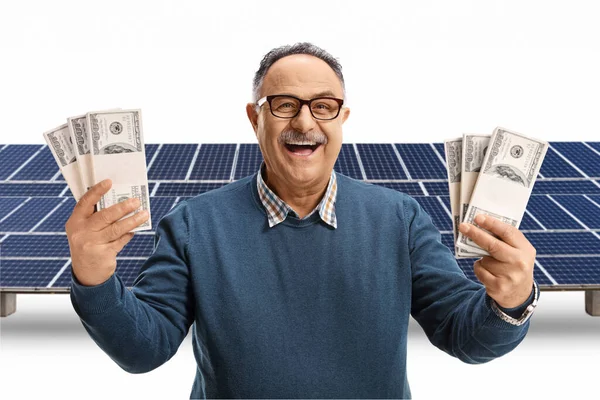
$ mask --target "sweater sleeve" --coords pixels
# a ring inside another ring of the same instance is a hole
[[[126,288],[121,278],[115,273],[104,283],[94,286],[85,286],[79,283],[73,273],[70,296],[72,304],[84,327],[96,344],[125,371],[132,373],[143,373],[155,369],[170,359],[175,353],[188,332],[194,317],[193,297],[186,254],[188,232],[185,201],[180,203],[161,219],[156,230],[153,253],[143,264],[131,289]]]
[[[523,339],[528,330],[529,321],[520,326],[509,324],[496,315],[491,306],[491,299],[482,284],[474,282],[466,277],[458,265],[452,253],[441,241],[441,234],[432,223],[429,216],[414,199],[407,196],[404,205],[404,217],[408,234],[408,243],[412,273],[412,294],[411,313],[424,330],[429,339],[435,346],[467,363],[483,363],[506,354],[515,348]]]

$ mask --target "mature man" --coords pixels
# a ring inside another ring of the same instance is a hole
[[[254,80],[254,101],[245,107],[265,160],[256,174],[178,204],[158,224],[154,252],[144,264],[131,291],[115,273],[117,254],[133,235],[128,232],[148,217],[142,213],[120,220],[139,205],[129,200],[93,214],[93,206],[111,185],[107,180],[96,185],[80,200],[66,226],[72,257],[73,282],[70,299],[92,339],[125,370],[132,373],[148,372],[172,358],[193,323],[193,345],[198,367],[191,394],[194,398],[218,397],[283,398],[306,397],[338,398],[379,397],[409,398],[410,391],[406,376],[407,326],[411,313],[437,347],[468,363],[483,363],[511,351],[524,337],[538,292],[532,276],[535,250],[519,231],[492,218],[476,221],[480,227],[497,235],[498,239],[471,224],[460,229],[492,254],[476,262],[473,270],[485,287],[466,278],[427,215],[413,198],[396,191],[358,181],[332,171],[342,143],[342,126],[351,112],[344,104],[344,82],[340,64],[324,50],[305,42],[272,50],[264,57]]]

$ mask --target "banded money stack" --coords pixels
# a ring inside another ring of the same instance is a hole
[[[476,216],[480,214],[490,215],[518,228],[522,219],[537,176],[548,148],[548,143],[497,126],[492,135],[464,134],[462,138],[450,139],[444,142],[445,148],[456,258],[469,258],[486,256],[488,253],[457,230],[461,222],[473,223]]]
[[[43,135],[74,197],[77,202],[90,187],[107,178],[112,179],[112,187],[101,199],[96,208],[99,211],[112,205],[133,197],[139,198],[141,206],[125,218],[144,209],[150,213],[150,206],[141,113],[139,109],[126,110],[114,109],[110,110],[92,112],[82,115],[67,118],[67,123],[44,133]],[[150,230],[152,226],[150,217],[147,221],[132,231]]]

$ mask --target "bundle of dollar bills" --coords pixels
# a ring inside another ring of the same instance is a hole
[[[112,179],[112,187],[100,200],[96,207],[97,211],[133,197],[138,198],[141,207],[123,218],[146,209],[150,216],[150,206],[141,113],[139,109],[114,109],[109,110],[91,112],[81,115],[67,118],[67,123],[44,133],[43,135],[74,197],[78,201],[89,188],[107,178]],[[131,231],[151,230],[151,218]]]
[[[456,258],[469,258],[486,256],[490,254],[457,230],[461,222],[474,224],[475,217],[480,214],[490,215],[502,221],[518,228],[522,219],[536,179],[549,145],[544,141],[535,139],[497,126],[492,135],[463,134],[463,138],[451,139],[444,141],[447,168]]]

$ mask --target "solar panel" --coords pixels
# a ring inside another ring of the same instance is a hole
[[[153,165],[148,169],[148,180],[185,180],[192,160],[198,148],[197,144],[165,144],[161,149],[154,161]]]
[[[600,229],[600,206],[587,197],[578,195],[563,195],[559,196],[555,196],[554,199],[582,224],[587,228],[592,229]]]
[[[582,229],[582,226],[575,221],[566,213],[550,198],[546,196],[532,196],[529,200],[527,208],[530,213],[542,224],[545,229]]]
[[[363,178],[362,174],[355,151],[354,146],[350,144],[343,144],[339,154],[334,166],[334,170],[344,175],[357,179],[362,180]]]
[[[558,285],[597,285],[600,281],[600,256],[594,256],[592,257],[574,257],[544,258],[538,259],[539,264],[554,278]]]
[[[412,179],[447,179],[447,173],[444,165],[441,159],[437,155],[435,150],[428,144],[394,144],[404,162]]]
[[[8,179],[17,172],[17,169],[21,167],[25,162],[39,150],[44,147],[40,145],[8,145],[2,152],[2,161],[0,164],[0,181]],[[56,170],[56,166],[52,169]]]
[[[0,223],[0,232],[27,232],[32,229],[42,221],[44,217],[60,205],[66,199],[56,198],[32,198],[31,200],[23,203],[22,207],[21,207],[1,222]]]
[[[259,169],[260,165],[263,160],[262,154],[258,145],[254,144],[240,144],[234,179],[237,180],[250,175],[254,174]]]
[[[19,170],[16,174],[11,177],[11,180],[18,181],[48,181],[55,177],[63,176],[59,173],[59,169],[53,156],[49,148],[47,146]]]
[[[2,274],[0,274],[0,287],[43,288],[47,286],[59,272],[64,265],[69,261],[67,260],[15,260],[10,259],[6,260],[2,260]]]
[[[170,183],[161,183],[155,192],[154,196],[194,196],[223,186],[226,183]]]
[[[442,231],[452,231],[452,221],[448,211],[442,203],[441,200],[434,196],[415,196],[415,198],[426,212],[430,215],[432,221],[437,228]]]
[[[578,172],[574,167],[570,165],[555,152],[553,151],[547,151],[545,158],[540,169],[540,174],[545,178],[559,178],[557,177],[567,178],[571,177],[576,178],[581,178],[584,176]]]
[[[193,180],[228,180],[230,179],[236,147],[234,144],[205,144],[201,145],[191,173],[188,179]]]
[[[49,182],[43,183],[35,183],[31,184],[17,183],[0,183],[0,197],[24,197],[22,196],[33,197],[53,197],[60,196],[62,192],[69,189],[65,182],[57,182],[55,183]]]
[[[357,144],[358,149],[362,164],[365,170],[366,175],[368,180],[382,180],[407,179],[407,175],[402,166],[391,144]]]
[[[555,152],[560,154],[568,159],[568,163],[574,167],[578,168],[591,178],[600,178],[600,155],[594,150],[580,142],[560,142],[552,144],[552,148]]]
[[[7,216],[7,214],[11,212],[24,201],[28,199],[24,197],[0,197],[0,222]]]
[[[68,289],[71,277],[70,254],[64,226],[76,203],[61,176],[47,146],[35,145],[0,145],[0,198],[0,288]],[[548,152],[520,227],[538,251],[534,274],[537,282],[549,288],[600,284],[600,182],[597,178],[600,161],[600,143],[551,143],[553,150]],[[412,195],[420,203],[442,235],[442,242],[454,251],[443,144],[348,144],[344,143],[334,168],[338,173]],[[176,203],[255,173],[263,159],[258,144],[147,144],[146,148],[153,230],[161,219]],[[143,262],[151,253],[154,246],[154,235],[150,232],[139,232],[118,256],[117,272],[128,286],[132,285]],[[472,270],[473,259],[460,259],[457,263],[469,278],[475,280]]]

